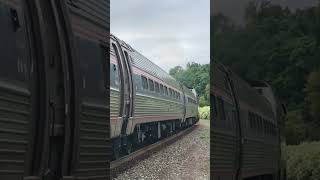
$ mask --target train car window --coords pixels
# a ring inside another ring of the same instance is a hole
[[[252,114],[249,110],[248,113],[248,117],[250,129],[253,129]]]
[[[262,125],[262,121],[261,116],[258,116],[259,128],[259,133],[262,134],[263,129]]]
[[[236,110],[233,109],[232,112],[232,129],[235,129],[235,124],[237,120],[237,117]]]
[[[160,93],[163,94],[164,94],[164,88],[162,84],[160,84]]]
[[[110,68],[109,66],[110,70],[110,85],[112,86],[119,87],[120,85],[120,72],[119,65],[117,64],[111,63]],[[117,57],[115,56],[117,56],[115,51],[114,46],[111,46],[110,51],[110,58],[112,59],[116,59]]]
[[[154,81],[155,85],[155,92],[160,93],[159,83],[155,82]]]
[[[268,126],[267,121],[265,119],[264,124],[264,132],[267,136],[268,132],[267,130]]]
[[[259,134],[260,132],[259,133],[260,129],[259,117],[256,113],[255,116],[256,126],[256,130],[257,132],[255,133]]]
[[[263,117],[262,119],[263,131],[264,134],[268,134],[266,132],[266,121]]]
[[[110,68],[110,85],[113,86],[114,86],[115,82],[114,84],[115,80],[115,76],[116,72],[115,74],[116,69],[112,67],[115,67],[115,64],[111,63]]]
[[[222,97],[218,97],[217,99],[218,107],[218,115],[220,118],[220,120],[225,120],[225,116],[226,118],[225,114],[224,101],[220,98]]]
[[[257,120],[256,122],[255,114],[252,114],[253,127],[255,133],[256,132],[257,126]]]
[[[148,89],[148,81],[146,77],[142,76],[141,75],[142,85],[143,89]]]
[[[105,56],[102,56],[105,49],[104,49],[98,44],[94,42],[87,40],[78,38],[78,43],[77,43],[79,51],[79,59],[81,75],[81,80],[82,78],[83,83],[81,91],[81,94],[86,97],[97,97],[99,98],[104,96],[105,92],[105,77],[101,74],[104,74],[103,70],[101,67],[104,65],[101,63],[105,61]]]
[[[259,132],[262,136],[263,134],[263,129],[264,131],[263,127],[263,123],[262,119],[263,118],[259,119],[260,127],[260,131]]]
[[[210,95],[211,109],[211,113],[213,116],[214,117],[218,116],[217,115],[216,99],[215,95]]]
[[[269,133],[271,136],[272,132],[272,125],[269,121],[268,125],[269,123]]]
[[[127,52],[128,51],[124,51],[125,56],[129,63],[130,58],[129,60],[129,56]]]
[[[149,80],[149,85],[150,91],[154,91],[154,81],[150,79]]]
[[[24,34],[24,29],[23,25],[19,23],[17,16],[17,11],[9,6],[5,5],[0,1],[0,20],[1,24],[0,33],[0,38],[2,43],[0,45],[1,53],[0,58],[3,65],[0,68],[0,75],[3,80],[10,82],[16,82],[20,85],[26,87],[24,83],[28,76],[28,71],[29,67],[27,60],[28,59],[24,50],[23,47],[27,47],[26,40],[26,34]],[[16,17],[15,22],[13,17]],[[22,21],[22,19],[19,20]]]
[[[168,88],[165,86],[164,87],[165,93],[168,97]]]
[[[257,134],[261,133],[260,132],[260,128],[259,115],[256,115],[255,118],[256,118],[257,126]]]

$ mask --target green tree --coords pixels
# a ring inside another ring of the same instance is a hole
[[[317,72],[313,72],[309,75],[308,80],[306,87],[307,97],[310,102],[311,106],[311,113],[313,117],[318,124],[320,125],[320,71],[315,71]]]
[[[209,86],[209,64],[206,64],[202,65],[198,63],[197,63],[192,62],[187,64],[186,69],[184,69],[180,66],[177,66],[169,70],[169,74],[172,76],[184,85],[189,88],[194,88],[198,94],[199,98],[199,103],[201,107],[204,106],[209,105],[209,98],[208,94],[209,94],[208,90]]]
[[[246,22],[240,26],[235,26],[233,22],[229,19],[220,14],[212,18],[218,21],[213,23],[212,37],[213,46],[211,46],[213,54],[213,59],[219,61],[228,66],[235,72],[245,79],[252,79],[263,80],[271,84],[277,95],[286,105],[288,110],[287,137],[291,143],[298,143],[305,140],[320,139],[318,126],[320,115],[320,105],[318,83],[320,82],[318,76],[320,75],[313,74],[309,76],[310,72],[314,72],[320,65],[320,6],[293,11],[271,3],[262,1],[258,2],[255,1],[248,4],[245,17]],[[292,136],[298,140],[296,142]]]

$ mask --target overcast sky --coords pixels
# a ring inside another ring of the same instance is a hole
[[[242,24],[244,20],[244,16],[246,4],[250,1],[263,1],[261,0],[212,0],[211,7],[212,11],[210,12],[213,14],[221,13],[226,16],[230,17],[237,24]],[[314,6],[318,3],[318,0],[268,0],[270,1],[274,4],[278,4],[284,7],[288,7],[293,10],[298,9],[302,9]]]
[[[210,51],[210,0],[122,0],[111,0],[111,33],[115,35],[129,44],[138,51],[168,72],[170,68],[180,65],[184,67],[187,63],[192,61],[203,64],[209,63]]]

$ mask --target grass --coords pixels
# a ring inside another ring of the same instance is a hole
[[[288,180],[313,180],[320,179],[320,142],[306,142],[299,145],[288,145],[287,148],[287,174]]]

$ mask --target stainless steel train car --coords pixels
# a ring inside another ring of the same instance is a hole
[[[109,42],[109,0],[96,0],[92,1],[82,0],[0,0],[0,91],[0,180],[38,180],[42,179],[51,180],[61,179],[66,180],[84,179],[89,180],[103,180],[108,179],[111,146],[109,142],[108,100],[109,62],[108,50]]]
[[[112,35],[110,38],[110,113],[111,135],[113,146],[115,159],[125,154],[129,154],[134,149],[153,142],[170,135],[174,133],[178,130],[192,125],[198,121],[198,105],[196,93],[177,82],[174,78],[169,75],[163,70],[123,41]]]
[[[212,78],[211,85],[211,104],[212,108],[211,133],[211,143],[213,148],[211,151],[211,177],[215,180],[221,179],[226,180],[261,179],[285,179],[285,166],[283,146],[285,141],[284,136],[284,128],[285,110],[275,97],[270,87],[265,84],[263,86],[255,84],[254,87],[243,80],[229,69],[218,63],[214,62],[211,65],[211,74]]]

